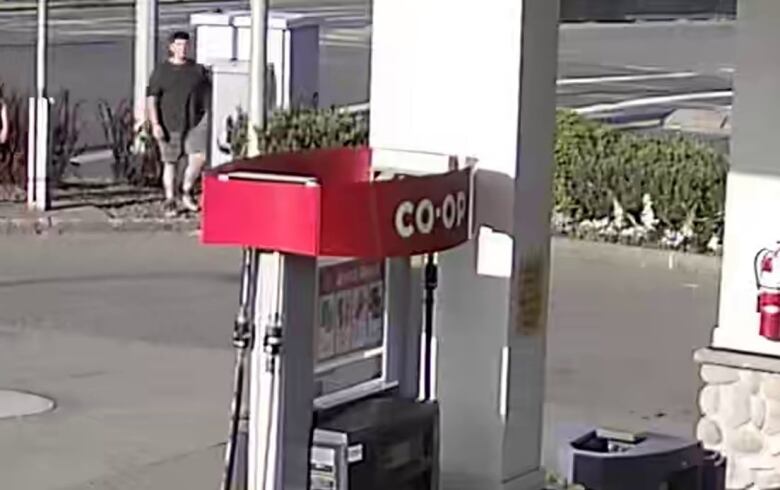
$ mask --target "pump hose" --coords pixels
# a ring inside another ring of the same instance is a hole
[[[423,351],[423,366],[424,372],[422,401],[429,401],[433,398],[432,387],[432,341],[434,329],[434,320],[435,292],[438,286],[438,270],[433,253],[426,256],[424,272],[424,290],[425,294],[424,303],[424,322],[423,335],[424,343],[422,347]]]
[[[237,349],[236,354],[234,374],[233,395],[231,406],[229,436],[226,444],[224,470],[222,481],[221,490],[231,490],[235,468],[237,446],[243,393],[244,375],[244,366],[245,350],[241,349]]]

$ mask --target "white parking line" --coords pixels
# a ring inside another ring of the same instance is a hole
[[[586,85],[591,84],[618,83],[648,81],[674,79],[684,79],[698,77],[699,73],[687,71],[685,72],[659,73],[649,74],[625,75],[612,75],[592,77],[579,77],[560,79],[556,82],[558,86]]]
[[[575,108],[572,110],[581,115],[588,115],[605,112],[610,112],[625,109],[652,106],[680,102],[726,98],[733,97],[733,91],[729,90],[720,91],[702,92],[650,97],[627,100],[613,103],[603,103]]]

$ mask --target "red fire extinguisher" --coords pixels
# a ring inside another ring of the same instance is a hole
[[[757,310],[760,316],[760,335],[770,340],[780,341],[780,242],[776,248],[772,249],[765,248],[759,251],[755,259],[755,275],[758,291]]]

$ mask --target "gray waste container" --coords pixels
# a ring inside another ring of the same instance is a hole
[[[723,490],[725,486],[725,459],[719,454],[705,451],[697,441],[689,439],[654,433],[635,433],[605,429],[580,430],[574,433],[569,432],[560,445],[559,462],[561,474],[567,481],[584,486],[590,490],[657,490],[661,488],[672,490]]]

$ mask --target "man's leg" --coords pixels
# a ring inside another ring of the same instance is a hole
[[[175,186],[177,170],[177,163],[180,157],[182,149],[181,146],[181,138],[179,134],[170,134],[168,141],[160,141],[160,155],[163,162],[163,174],[162,176],[165,200],[164,205],[164,213],[166,217],[175,217],[178,213],[175,198]]]
[[[175,197],[176,164],[172,162],[163,162],[163,173],[162,177],[164,190],[165,200],[168,201],[174,201]]]
[[[183,192],[182,201],[183,206],[190,211],[195,212],[199,211],[199,207],[197,202],[193,195],[193,189],[199,178],[206,162],[207,149],[208,143],[208,117],[206,114],[198,124],[189,131],[186,137],[184,146],[185,152],[188,156],[188,163],[184,175],[182,188]]]
[[[197,212],[199,207],[193,195],[193,190],[201,173],[206,161],[206,157],[204,153],[193,153],[188,156],[188,164],[185,170],[182,189],[183,190],[182,203],[186,209],[193,212]]]

